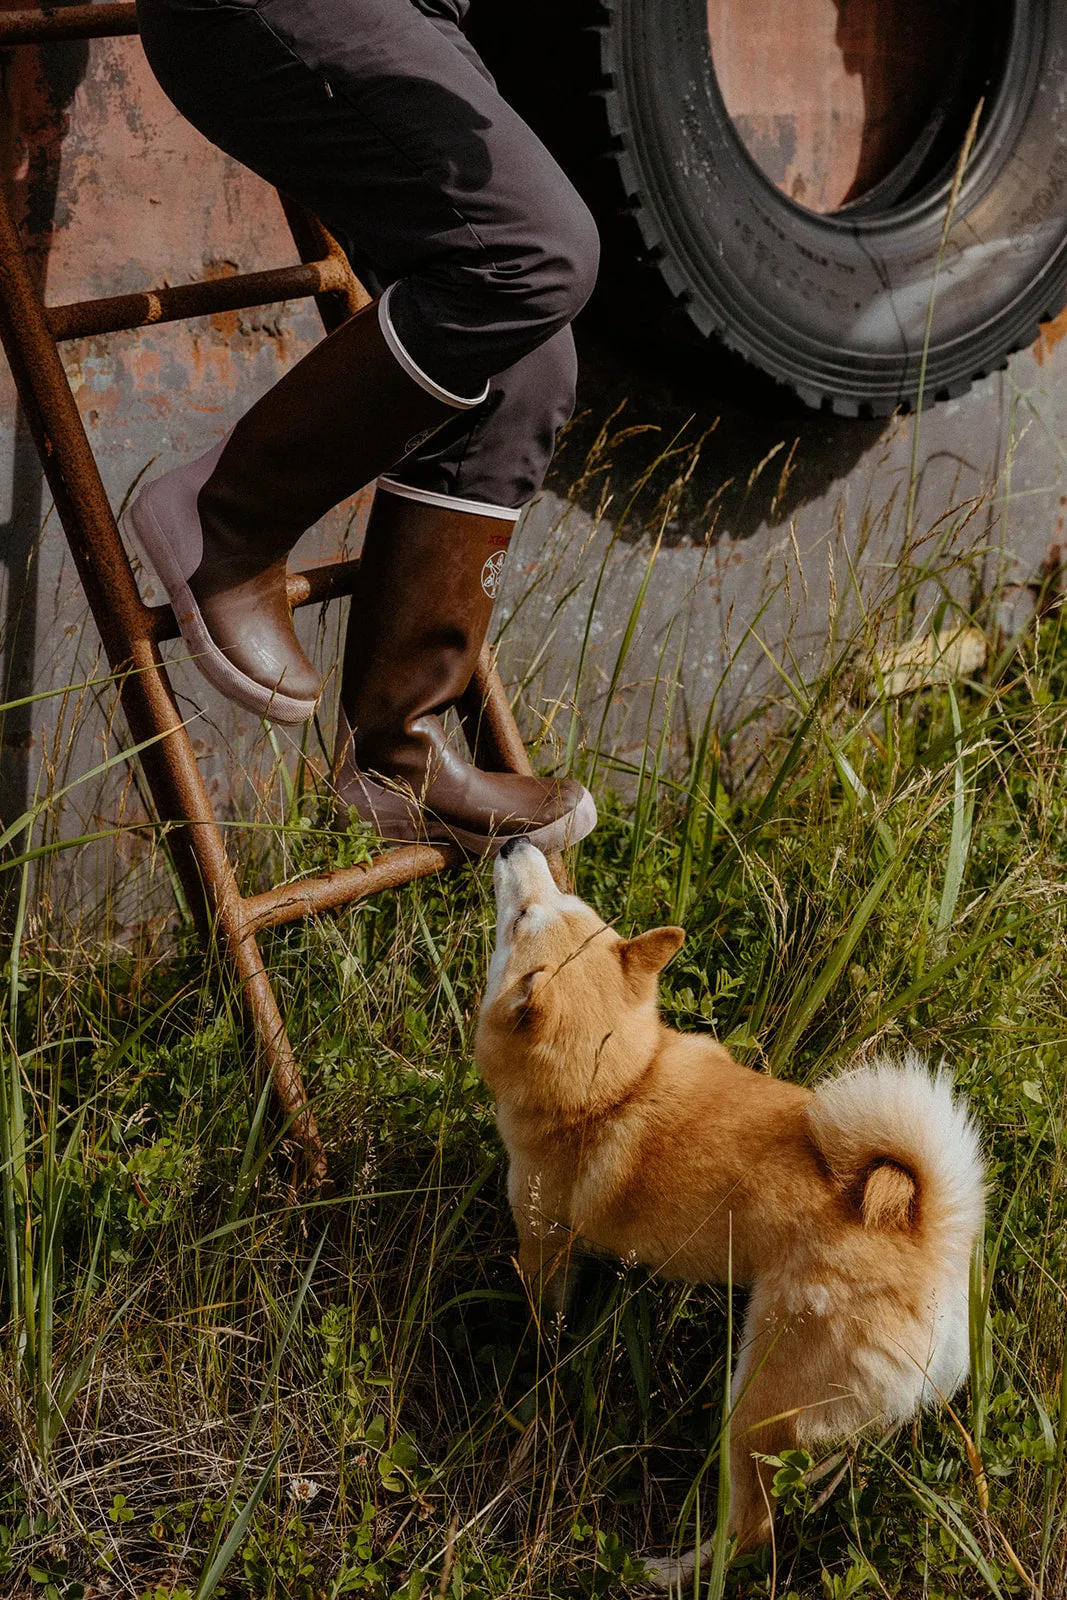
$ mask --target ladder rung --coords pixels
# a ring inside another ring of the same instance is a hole
[[[100,299],[76,302],[45,308],[49,326],[57,341],[140,328],[150,325],[332,292],[347,292],[351,274],[342,255],[317,261]]]
[[[326,602],[352,593],[356,583],[361,561],[357,559],[329,563],[289,575],[287,582],[289,603],[295,609],[307,605]]]
[[[389,849],[367,863],[282,885],[243,899],[242,908],[245,930],[250,933],[341,908],[356,900],[381,891],[396,889],[412,881],[461,864],[465,857],[461,848],[453,845],[408,844]]]
[[[312,604],[323,603],[352,593],[360,566],[359,559],[331,563],[289,575],[287,581],[288,600],[291,607],[295,609]],[[153,621],[153,632],[156,643],[178,637],[180,632],[170,605],[148,608]]]
[[[0,47],[98,37],[130,35],[139,32],[135,4],[127,0],[120,3],[85,4],[62,7],[46,12],[36,9],[30,9],[0,13]]]

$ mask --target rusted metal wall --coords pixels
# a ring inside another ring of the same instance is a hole
[[[898,558],[912,447],[911,422],[883,424],[745,414],[709,397],[701,366],[634,354],[624,336],[584,330],[580,417],[563,445],[554,482],[520,530],[502,604],[504,672],[525,685],[528,727],[565,740],[572,726],[605,742],[626,769],[664,720],[683,745],[716,695],[726,717],[736,721],[767,677],[765,644],[802,662],[818,657],[847,590],[874,596]],[[6,170],[13,178],[35,265],[51,303],[272,265],[295,258],[275,196],[189,129],[154,84],[135,40],[12,51],[3,64]],[[100,650],[6,373],[0,374],[0,520],[3,524],[0,656],[5,700],[48,692],[53,697],[8,710],[3,723],[0,806],[9,821],[37,794],[73,780],[122,744],[109,688],[53,694],[101,676]],[[200,452],[319,335],[313,307],[272,307],[72,344],[66,351],[77,400],[116,506],[146,470],[159,470]],[[1004,373],[921,419],[918,525],[926,529],[947,505],[974,502],[955,543],[973,556],[952,582],[987,586],[1006,574],[1024,585],[1062,540],[1067,402],[1062,319]],[[73,904],[110,896],[114,925],[169,904],[169,885],[149,837],[134,826],[145,814],[132,779],[123,768],[70,791],[61,827],[68,837],[128,825],[117,844],[72,852],[61,877]],[[175,679],[221,808],[247,819],[277,815],[280,765],[292,765],[298,745],[291,731],[274,734],[204,692],[195,672],[179,663]],[[360,506],[348,505],[306,538],[298,559],[358,545]],[[341,608],[300,621],[325,670],[335,662]],[[619,667],[618,648],[653,552],[654,572],[626,661]],[[632,507],[628,488],[666,446],[674,449]],[[320,763],[329,735],[329,712],[307,748]]]
[[[809,210],[831,211],[868,192],[904,160],[934,111],[950,76],[969,19],[965,0],[793,0],[708,0],[707,13],[713,59],[724,103],[749,153],[775,185]]]

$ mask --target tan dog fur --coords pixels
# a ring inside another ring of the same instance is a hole
[[[496,1100],[498,1125],[510,1157],[509,1196],[519,1237],[519,1265],[551,1309],[562,1305],[569,1260],[576,1247],[644,1264],[663,1277],[753,1285],[733,1385],[730,1528],[745,1549],[770,1537],[770,1470],[755,1458],[905,1420],[921,1405],[952,1393],[967,1372],[967,1268],[983,1210],[983,1171],[974,1127],[943,1076],[933,1077],[914,1056],[898,1068],[882,1062],[830,1080],[815,1093],[743,1067],[709,1037],[682,1035],[662,1024],[657,1010],[657,975],[684,940],[680,928],[661,928],[625,941],[580,900],[560,893],[536,848],[516,840],[496,862],[497,942],[478,1024],[475,1059]]]

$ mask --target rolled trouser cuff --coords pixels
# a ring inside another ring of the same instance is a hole
[[[400,340],[393,323],[389,308],[391,298],[398,285],[393,283],[381,296],[378,307],[379,322],[383,336],[392,354],[406,374],[426,392],[446,404],[458,410],[470,410],[483,403],[489,395],[490,384],[487,380],[482,393],[472,398],[459,396],[435,382],[413,358]]]
[[[416,502],[457,512],[515,523],[520,519],[524,508],[510,508],[462,498],[405,484],[387,476],[381,476],[377,481],[378,488],[396,496]]]

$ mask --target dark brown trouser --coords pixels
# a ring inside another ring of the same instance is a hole
[[[519,507],[538,491],[551,459],[557,432],[574,408],[575,358],[569,324],[591,293],[599,257],[595,226],[582,201],[540,141],[503,99],[459,26],[468,0],[137,0],[144,47],[157,78],[180,110],[211,140],[321,217],[347,248],[359,276],[375,293],[395,282],[390,311],[399,339],[424,372],[454,394],[477,394],[489,379],[490,395],[478,409],[459,416],[392,474],[415,486],[488,504]]]

